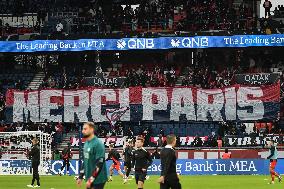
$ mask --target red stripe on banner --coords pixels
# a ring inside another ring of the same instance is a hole
[[[132,87],[130,88],[129,89],[129,98],[130,98],[129,100],[130,104],[141,104],[142,102],[142,87]]]
[[[280,82],[270,85],[261,86],[261,88],[263,92],[263,96],[264,97],[260,98],[263,102],[280,102]]]
[[[50,103],[55,103],[59,105],[64,105],[64,99],[61,95],[61,97],[57,96],[54,96],[50,97]]]
[[[106,99],[106,96],[102,96],[101,99],[102,104],[111,105],[119,104],[119,93],[118,89],[116,89],[114,90],[115,94],[115,97],[116,95],[115,100],[111,100],[111,101]]]
[[[6,106],[13,106],[14,102],[14,91],[16,90],[10,89],[8,91],[7,89],[6,96]]]
[[[79,106],[80,102],[79,103],[80,99],[79,101],[79,96],[75,96],[74,99],[74,106]]]

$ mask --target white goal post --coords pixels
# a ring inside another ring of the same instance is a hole
[[[0,175],[16,175],[14,174],[28,175],[32,174],[31,171],[31,162],[28,158],[28,151],[30,151],[32,146],[32,140],[35,136],[39,140],[40,154],[40,158],[39,175],[45,175],[49,173],[50,165],[50,161],[52,157],[52,152],[51,147],[52,139],[50,134],[44,133],[40,131],[19,131],[17,132],[0,132],[0,141],[1,147],[0,151],[1,155],[0,156]]]

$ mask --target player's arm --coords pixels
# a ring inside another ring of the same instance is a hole
[[[81,168],[79,172],[79,179],[83,180],[85,174],[84,165],[84,161],[81,166]]]
[[[174,156],[174,154],[173,154],[174,152],[170,152],[169,154],[165,154],[165,160],[164,160],[161,172],[161,176],[165,176],[168,172],[169,170],[170,164]]]
[[[35,155],[36,151],[36,148],[34,147],[32,147],[31,151],[28,152],[28,155],[30,158]]]
[[[106,160],[107,161],[112,159],[112,151],[110,151]]]
[[[146,169],[150,166],[151,166],[151,165],[153,161],[150,153],[147,151],[146,154],[147,161],[148,161]]]
[[[105,161],[103,157],[99,157],[101,158],[97,159],[96,167],[95,168],[92,172],[92,176],[89,178],[87,182],[90,184],[93,183],[94,180],[96,179],[100,172],[103,166],[104,162]]]
[[[81,180],[85,179],[84,178],[85,172],[85,163],[83,160],[80,168],[79,175],[78,179]],[[84,152],[83,155],[82,159],[84,160]]]
[[[271,154],[266,158],[269,159],[274,156],[275,150],[275,148],[273,147],[270,148]]]
[[[135,166],[136,161],[135,163],[135,156],[133,152],[133,155],[131,157],[131,163],[132,161],[131,168],[133,169]]]
[[[100,144],[95,147],[97,148],[93,148],[93,149],[99,158],[96,161],[96,165],[94,170],[92,170],[92,176],[88,179],[87,183],[91,184],[97,177],[101,171],[105,161],[105,149],[103,145],[101,144]]]

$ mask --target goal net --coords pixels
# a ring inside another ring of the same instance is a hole
[[[48,174],[50,166],[50,161],[52,157],[51,149],[51,145],[52,139],[50,134],[47,134],[40,131],[21,131],[19,132],[0,132],[0,142],[1,146],[0,151],[0,174],[9,175],[19,174],[23,175],[27,175],[31,174],[31,162],[28,158],[28,153],[31,149],[32,145],[32,139],[36,137],[39,141],[40,153],[40,159],[39,174],[44,175]]]

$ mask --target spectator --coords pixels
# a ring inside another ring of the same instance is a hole
[[[160,159],[160,152],[157,147],[156,147],[155,151],[151,154],[152,159]]]
[[[157,141],[157,147],[162,147],[164,142],[163,139],[163,137],[160,133],[159,138]]]
[[[270,10],[272,6],[272,4],[269,0],[265,0],[265,3],[264,1],[263,6],[265,10],[265,17],[270,17],[271,15]]]
[[[57,35],[58,34],[62,34],[64,28],[62,23],[60,22],[58,22],[56,26]]]

